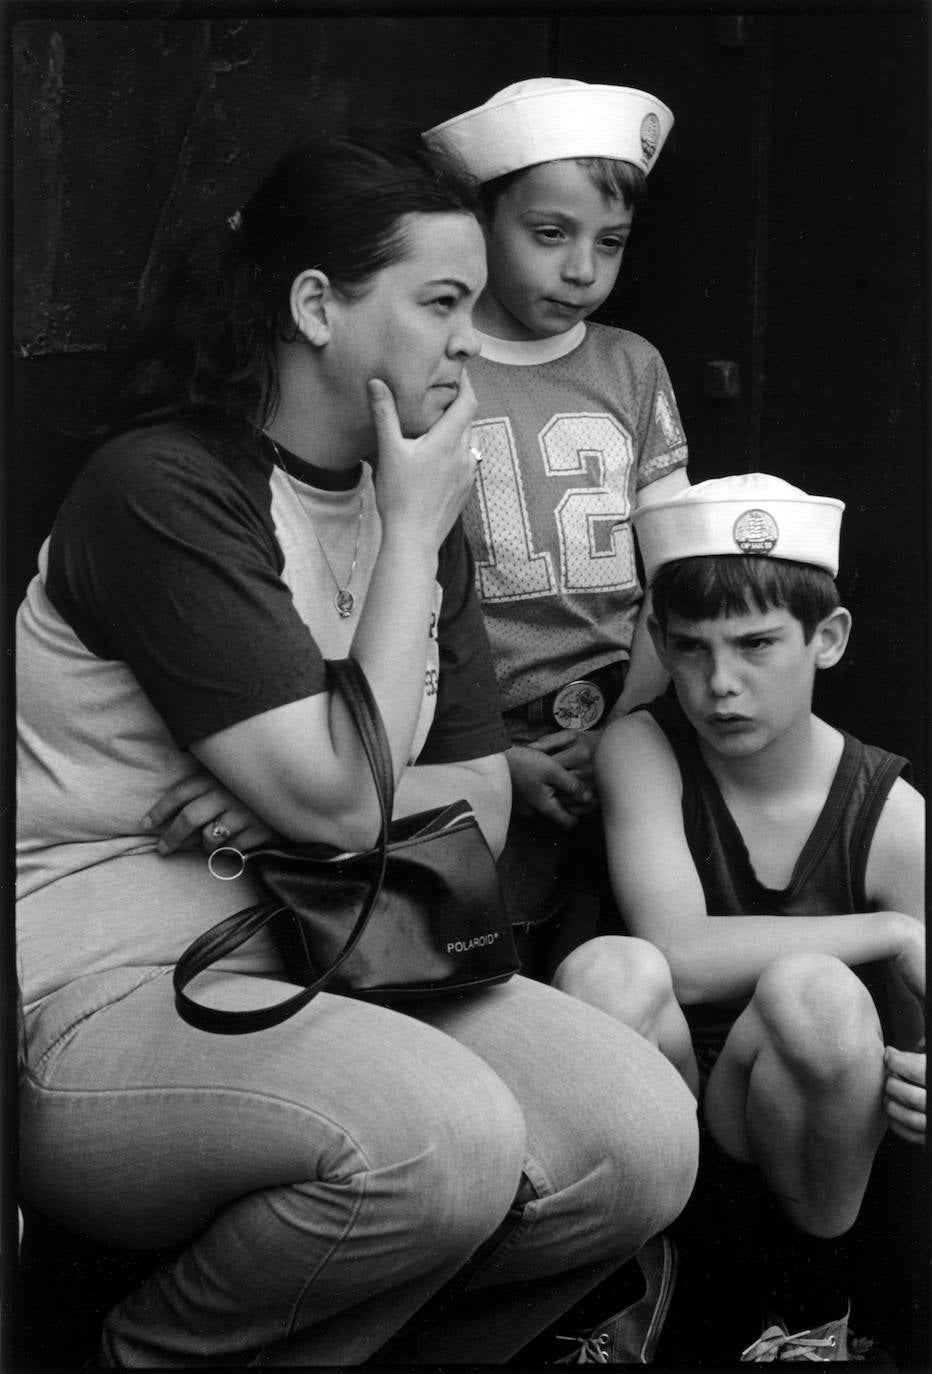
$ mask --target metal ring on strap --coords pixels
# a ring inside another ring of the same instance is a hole
[[[208,868],[212,876],[222,881],[234,881],[242,875],[246,867],[246,856],[234,846],[223,846],[213,851],[208,858]],[[239,861],[239,866],[235,872],[225,873],[216,870],[214,865],[219,856],[227,853],[235,854]]]

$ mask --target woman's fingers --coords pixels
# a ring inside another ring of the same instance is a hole
[[[160,854],[167,855],[183,848],[202,846],[208,853],[228,844],[241,849],[267,842],[274,832],[245,807],[238,803],[226,789],[216,787],[187,804],[177,813],[161,835],[156,847]]]
[[[367,394],[371,413],[378,441],[380,454],[384,446],[400,443],[402,436],[393,395],[389,387],[381,379],[373,378],[367,383]]]
[[[182,779],[167,790],[163,795],[150,809],[142,819],[142,828],[146,830],[157,830],[167,823],[181,809],[201,796],[212,793],[216,788],[216,781],[211,774],[203,770],[199,770]]]
[[[477,411],[477,401],[466,370],[461,374],[457,396],[429,432],[442,441],[455,443],[465,438]]]
[[[275,838],[274,832],[256,817],[247,811],[238,812],[227,810],[214,820],[204,826],[201,832],[201,843],[206,852],[211,853],[220,848],[228,846],[244,851],[255,848]]]
[[[229,799],[229,794],[218,786],[190,801],[181,808],[166,827],[160,837],[156,847],[159,854],[166,855],[179,849],[200,843],[202,832],[223,813]]]
[[[469,446],[470,426],[476,410],[475,394],[464,371],[454,400],[427,431],[411,439],[402,434],[392,390],[379,377],[368,380],[367,391],[377,442],[376,497],[382,521],[403,521],[421,536],[428,535],[436,547],[446,536],[466,500],[473,483],[478,465],[477,450]]]

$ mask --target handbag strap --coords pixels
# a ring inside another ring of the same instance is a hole
[[[339,688],[349,709],[365,750],[378,796],[383,834],[387,834],[394,806],[394,773],[390,747],[380,712],[363,669],[354,658],[328,661],[328,670]]]
[[[394,796],[394,777],[390,749],[381,716],[364,671],[354,659],[329,661],[328,670],[343,696],[361,738],[377,792],[380,814],[380,828],[375,850],[378,856],[377,870],[347,941],[334,962],[311,984],[280,1003],[246,1010],[228,1010],[195,1002],[184,990],[194,977],[235,950],[289,909],[269,904],[258,904],[234,913],[206,931],[187,948],[175,966],[173,981],[176,1008],[184,1020],[198,1029],[223,1034],[238,1034],[258,1031],[280,1024],[307,1005],[328,983],[355,948],[367,926],[382,887],[387,864],[387,843]]]

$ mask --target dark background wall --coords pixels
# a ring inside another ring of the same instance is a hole
[[[615,292],[602,316],[646,334],[666,357],[690,439],[692,479],[760,469],[847,502],[841,584],[857,625],[848,659],[821,688],[821,705],[838,723],[911,756],[921,777],[924,763],[925,466],[921,446],[924,6],[778,7],[732,16],[708,8],[615,5],[607,15],[579,4],[560,10],[371,15],[278,8],[275,13],[114,4],[108,7],[22,6],[12,23],[14,326],[12,381],[12,584],[17,598],[32,569],[37,546],[80,460],[81,445],[60,426],[85,423],[111,384],[118,340],[140,292],[156,279],[173,244],[210,220],[230,215],[282,148],[313,132],[391,115],[426,126],[480,101],[508,82],[541,73],[641,86],[664,97],[677,116]],[[736,364],[740,394],[729,399],[714,396],[716,360]]]
[[[677,115],[605,319],[640,331],[661,349],[673,378],[690,442],[692,480],[759,469],[847,501],[840,584],[857,626],[846,662],[821,683],[820,706],[839,724],[909,756],[922,784],[926,757],[926,486],[922,398],[925,376],[925,4],[760,3],[737,15],[708,4],[607,4],[438,6],[435,13],[322,7],[167,4],[52,5],[35,1],[7,7],[12,128],[12,320],[7,467],[10,601],[15,605],[34,566],[36,551],[83,456],[74,429],[92,420],[113,381],[119,339],[139,295],[157,279],[176,240],[234,211],[281,150],[315,131],[393,115],[425,127],[485,99],[508,82],[543,73],[639,86],[660,94]],[[905,1367],[928,1367],[927,1203],[919,1154],[893,1144],[879,1189],[870,1196],[861,1283],[884,1316],[879,1328]],[[737,395],[716,395],[724,372],[738,380]]]

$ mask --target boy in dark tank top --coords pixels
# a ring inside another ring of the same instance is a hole
[[[766,1330],[741,1355],[747,1362],[859,1358],[848,1328],[847,1236],[858,1214],[881,1138],[888,1128],[911,1143],[925,1140],[923,802],[900,773],[906,761],[858,741],[812,714],[814,676],[841,660],[852,622],[835,589],[842,502],[808,495],[777,478],[754,473],[705,482],[634,515],[653,602],[652,639],[676,692],[607,727],[595,761],[613,889],[629,933],[655,944],[668,961],[702,1074],[704,1127],[725,1155],[755,1167],[767,1194],[763,1279]],[[560,986],[612,1012],[615,936],[577,950],[559,971]]]

